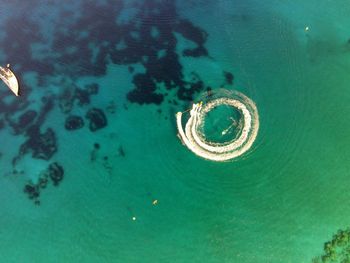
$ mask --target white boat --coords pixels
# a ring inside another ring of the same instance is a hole
[[[16,96],[19,96],[19,86],[18,81],[16,77],[9,67],[10,66],[8,63],[7,66],[5,68],[0,66],[0,76],[1,80],[5,83]]]

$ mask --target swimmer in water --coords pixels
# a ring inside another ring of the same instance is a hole
[[[232,122],[232,123],[228,128],[223,131],[222,130],[222,135],[226,135],[231,129],[232,128],[236,126],[237,126],[237,121],[235,120],[231,117],[230,118]]]

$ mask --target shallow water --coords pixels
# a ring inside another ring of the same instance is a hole
[[[57,1],[36,1],[4,3],[1,10],[0,59],[3,65],[10,63],[20,80],[23,96],[16,99],[4,85],[0,85],[0,106],[1,226],[0,253],[5,262],[280,262],[311,262],[312,258],[322,254],[323,245],[338,230],[349,226],[349,184],[350,109],[348,88],[350,64],[350,39],[349,3],[340,0],[321,3],[314,1],[177,1],[146,1],[144,6],[140,1],[102,1],[98,2],[82,1],[68,7]],[[199,99],[208,87],[239,90],[255,101],[260,115],[260,127],[257,139],[249,152],[232,162],[216,163],[199,158],[182,145],[177,136],[175,113],[190,108],[192,100]],[[40,196],[31,200],[23,190],[28,181],[36,183],[50,164],[56,162],[64,168],[64,177],[55,187],[50,177],[46,188],[40,189]],[[44,141],[27,142],[34,136],[30,126],[39,127],[41,136],[49,127],[54,131],[57,150],[44,160],[32,154]],[[95,131],[91,130],[87,113],[93,108],[101,109],[107,120],[107,125]],[[85,124],[80,128],[68,131],[65,127],[68,116],[79,116]],[[33,109],[38,114],[33,118],[19,123],[21,115]],[[98,93],[87,96],[88,84],[98,84]],[[234,74],[232,85],[225,77],[225,71]]]

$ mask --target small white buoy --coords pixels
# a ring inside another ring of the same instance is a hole
[[[132,220],[135,221],[136,219],[135,215],[133,218],[132,216]]]
[[[310,28],[308,27],[310,26],[306,26],[305,29],[306,32],[308,32]]]

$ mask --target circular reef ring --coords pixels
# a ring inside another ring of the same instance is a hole
[[[193,104],[186,122],[184,128],[182,122],[184,112],[177,112],[176,116],[178,133],[179,138],[181,139],[184,145],[197,155],[206,159],[219,162],[231,160],[240,156],[249,150],[253,144],[257,136],[259,127],[259,117],[256,105],[252,100],[243,94],[237,91],[230,91],[222,89],[219,89],[215,91],[208,92],[207,95],[198,102]],[[206,115],[212,110],[219,106],[227,106],[232,107],[239,112],[240,118],[238,122],[234,121],[232,125],[223,131],[222,130],[222,135],[226,134],[229,129],[235,124],[239,130],[234,138],[224,142],[214,142],[207,140],[203,131]]]

